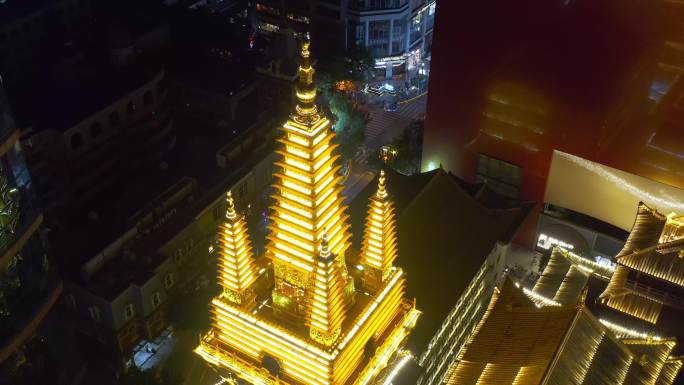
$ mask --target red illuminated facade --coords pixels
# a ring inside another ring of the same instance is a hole
[[[544,202],[544,191],[553,151],[558,150],[680,188],[684,187],[684,82],[679,76],[684,68],[684,37],[680,27],[684,17],[684,5],[673,2],[658,1],[639,4],[635,1],[574,1],[556,2],[525,0],[526,6],[498,4],[496,14],[491,13],[494,0],[471,5],[448,1],[441,3],[436,22],[422,164],[423,170],[442,167],[466,179],[488,181],[501,192],[517,199]]]

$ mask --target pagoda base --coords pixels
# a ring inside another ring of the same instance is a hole
[[[285,378],[273,375],[258,362],[252,358],[243,356],[238,353],[224,349],[221,342],[217,338],[212,330],[202,338],[199,345],[194,351],[203,359],[210,364],[221,370],[227,370],[236,376],[252,384],[259,385],[308,385],[295,380],[289,380]],[[405,302],[401,305],[404,309],[403,315],[397,318],[397,322],[387,331],[386,336],[375,351],[371,359],[347,383],[351,385],[366,385],[371,384],[373,379],[386,367],[391,358],[402,346],[407,336],[413,328],[420,314],[413,303]]]

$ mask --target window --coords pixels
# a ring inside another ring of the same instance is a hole
[[[476,182],[487,182],[490,187],[498,193],[507,197],[515,199],[519,199],[519,191],[522,180],[522,168],[513,164],[481,154],[480,153],[476,178]]]
[[[161,303],[161,299],[160,294],[159,292],[155,292],[152,296],[152,306],[155,310]]]
[[[174,285],[174,278],[172,273],[168,273],[165,277],[164,280],[164,284],[165,288],[169,289],[170,288]]]
[[[118,112],[119,111],[112,111],[109,116],[109,122],[110,126],[118,126],[120,123],[120,118]]]
[[[102,129],[99,123],[97,122],[95,122],[91,125],[90,130],[91,136],[94,138],[98,137],[102,132]]]
[[[389,37],[389,33],[390,23],[389,21],[375,21],[370,23],[370,35],[371,39],[385,39]]]
[[[352,31],[352,39],[354,42],[356,46],[364,46],[365,44],[365,24],[361,23],[351,23],[350,21],[350,29],[348,30]]]
[[[126,305],[124,309],[124,317],[127,322],[135,316],[135,309],[134,304],[130,303]]]
[[[91,319],[97,322],[99,322],[101,319],[101,314],[100,309],[96,306],[92,306],[88,309]]]
[[[81,134],[82,133],[76,133],[71,136],[70,140],[71,148],[75,150],[76,149],[80,148],[83,144],[83,138]]]

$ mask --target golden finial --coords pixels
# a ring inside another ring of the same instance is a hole
[[[308,37],[302,41],[301,48],[301,53],[302,57],[307,58],[309,57],[310,53],[309,49],[310,45],[310,41]]]
[[[230,189],[227,193],[227,199],[226,197],[227,202],[227,206],[226,217],[230,219],[233,219],[237,216],[234,203],[234,199],[233,198]]]
[[[308,36],[301,41],[301,53],[302,59],[298,71],[299,81],[295,88],[295,92],[298,102],[295,108],[296,115],[295,120],[300,123],[307,124],[313,124],[319,120],[318,110],[315,104],[316,96],[316,88],[314,84],[313,78],[315,71],[311,64],[310,55],[310,41]]]
[[[387,196],[386,187],[385,189],[386,183],[386,179],[384,170],[380,170],[380,174],[378,184],[377,196],[381,198],[383,198]]]

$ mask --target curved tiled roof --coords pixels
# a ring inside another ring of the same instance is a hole
[[[619,258],[635,251],[649,247],[657,243],[659,239],[666,222],[667,218],[642,202],[640,202],[638,208],[634,224],[623,249],[615,258]]]

